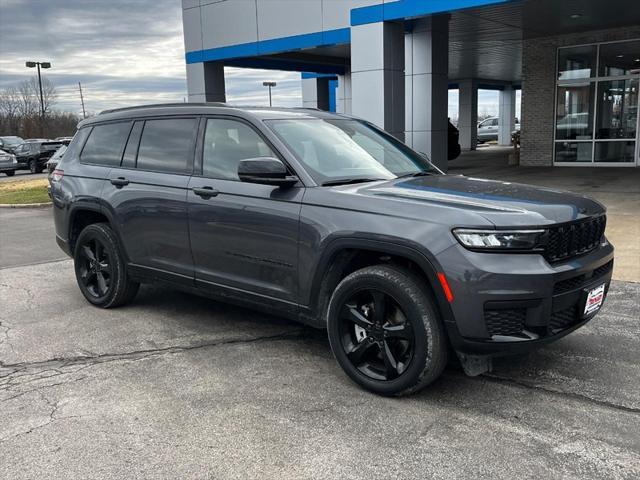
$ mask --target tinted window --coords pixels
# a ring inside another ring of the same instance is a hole
[[[259,157],[274,157],[275,155],[271,149],[255,131],[247,125],[238,121],[222,119],[208,119],[206,127],[203,154],[203,175],[215,178],[238,180],[237,170],[240,160]]]
[[[143,130],[137,157],[137,168],[155,171],[178,173],[186,173],[191,155],[194,136],[196,129],[196,119],[163,119],[146,121]]]
[[[87,163],[110,166],[119,166],[124,145],[131,127],[131,122],[119,122],[94,126],[82,151],[80,158],[83,163]]]
[[[140,138],[140,136],[144,122],[139,121],[134,123],[134,125],[129,135],[125,149],[123,157],[122,166],[128,168],[134,168],[135,166],[136,156]]]

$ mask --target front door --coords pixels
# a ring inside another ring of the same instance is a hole
[[[293,308],[297,302],[298,226],[303,187],[283,189],[272,186],[240,182],[237,175],[238,163],[243,159],[276,155],[265,139],[251,126],[242,120],[226,118],[208,118],[203,134],[201,174],[191,177],[188,191],[190,236],[197,284],[202,288],[217,291],[225,290],[229,295],[242,295],[249,300],[258,297],[262,300],[288,304]]]

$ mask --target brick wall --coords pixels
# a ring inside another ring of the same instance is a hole
[[[528,166],[552,166],[555,102],[556,58],[557,47],[591,43],[640,38],[640,26],[594,31],[583,33],[540,38],[526,39],[523,43],[523,67],[522,100],[521,111],[522,123],[520,164]]]

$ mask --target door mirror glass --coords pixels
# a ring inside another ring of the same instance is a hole
[[[284,163],[279,159],[272,157],[260,157],[256,158],[245,159],[240,161],[238,167],[238,176],[241,181],[251,183],[271,185],[285,187],[294,185],[299,179],[295,176],[290,176]]]

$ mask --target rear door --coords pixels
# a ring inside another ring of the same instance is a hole
[[[137,271],[146,276],[182,283],[193,283],[193,264],[189,243],[187,208],[187,188],[193,165],[194,149],[199,120],[195,117],[168,117],[139,120],[133,124],[122,159],[122,164],[112,169],[102,195],[112,212],[130,262],[130,267],[133,272]]]
[[[202,130],[196,174],[191,178],[188,191],[191,244],[195,266],[196,283],[204,289],[217,290],[225,286],[229,295],[239,294],[251,301],[247,293],[252,293],[266,301],[275,300],[281,305],[288,304],[293,310],[297,302],[298,228],[301,201],[304,189],[302,185],[284,189],[272,186],[240,182],[236,171],[241,159],[265,156],[279,157],[273,147],[253,126],[240,119],[225,117],[221,118],[208,118]],[[203,189],[209,190],[211,195],[203,195]]]

